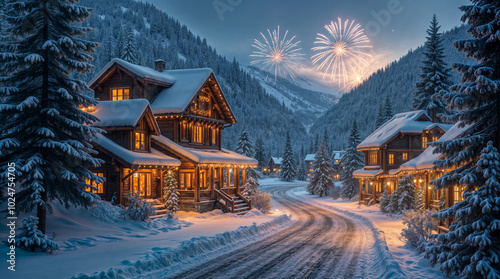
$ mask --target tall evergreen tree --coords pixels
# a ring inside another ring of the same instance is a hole
[[[136,64],[138,63],[136,47],[136,43],[134,31],[132,27],[133,26],[127,26],[125,30],[124,31],[124,44],[121,56],[122,59],[131,63]]]
[[[293,181],[296,175],[296,167],[294,155],[293,150],[291,143],[289,132],[287,132],[286,138],[285,147],[282,164],[281,165],[281,179],[285,181]]]
[[[179,199],[178,184],[175,175],[174,171],[169,170],[164,174],[163,189],[163,197],[165,206],[167,210],[167,217],[172,218],[175,212],[179,210],[178,206],[179,204]]]
[[[391,100],[390,100],[389,96],[387,96],[384,102],[384,109],[383,107],[384,115],[384,119],[383,123],[384,123],[391,119],[394,115],[392,104]]]
[[[319,195],[321,197],[324,195],[328,195],[328,190],[334,187],[333,172],[334,172],[333,165],[331,164],[329,155],[326,149],[326,143],[323,142],[318,150],[316,154],[315,160],[313,164],[313,170],[310,176],[310,181],[308,187],[311,193]]]
[[[403,211],[410,210],[414,209],[415,205],[416,187],[414,180],[414,177],[411,175],[406,175],[406,176],[402,178],[399,182],[398,188],[397,191],[399,193],[398,198],[399,196],[398,203],[398,211]]]
[[[353,172],[358,169],[362,168],[364,165],[364,157],[362,153],[357,151],[357,147],[361,141],[358,131],[356,121],[354,121],[352,127],[350,135],[348,144],[349,144],[343,159],[343,168],[340,173],[340,179],[342,182],[341,197],[345,199],[350,199],[359,193],[359,181],[353,177]]]
[[[477,60],[477,65],[455,64],[451,66],[462,74],[461,83],[452,86],[443,96],[450,109],[457,110],[456,114],[444,118],[451,122],[458,122],[462,125],[470,125],[465,132],[453,140],[431,143],[430,145],[436,146],[436,151],[445,155],[445,159],[436,162],[435,167],[442,169],[452,169],[436,180],[432,182],[437,190],[452,187],[463,187],[464,200],[438,213],[439,218],[455,217],[458,221],[450,227],[450,232],[439,237],[426,252],[432,263],[439,263],[442,271],[446,274],[456,274],[460,276],[474,278],[500,278],[498,270],[498,241],[500,219],[498,211],[498,186],[493,186],[498,180],[498,169],[479,159],[482,150],[484,158],[491,158],[492,164],[495,152],[488,142],[492,141],[499,147],[498,113],[500,113],[498,84],[500,80],[500,43],[497,39],[497,35],[500,31],[500,2],[491,0],[473,0],[472,5],[460,7],[464,14],[461,19],[468,24],[468,32],[473,38],[456,41],[454,45],[457,50]],[[492,199],[496,199],[496,206],[492,206]],[[490,239],[496,235],[496,240]]]
[[[256,141],[255,148],[255,158],[258,162],[258,168],[261,170],[266,163],[267,156],[266,158],[264,144],[261,136],[259,136]]]
[[[100,183],[104,180],[90,172],[86,167],[97,167],[102,161],[91,157],[96,153],[90,143],[94,135],[102,131],[86,124],[99,120],[78,107],[95,105],[96,100],[84,93],[90,91],[85,82],[76,78],[71,72],[89,73],[93,67],[89,63],[91,56],[98,44],[81,37],[94,29],[78,25],[90,16],[91,9],[74,5],[74,1],[53,0],[49,1],[28,0],[28,1],[8,3],[5,19],[8,23],[7,34],[13,39],[7,42],[10,52],[0,53],[0,72],[6,73],[0,77],[0,122],[2,126],[0,134],[0,171],[5,178],[9,161],[15,163],[18,176],[23,178],[20,191],[16,194],[16,202],[19,212],[37,210],[40,232],[46,233],[46,212],[53,200],[58,200],[67,207],[73,205],[90,206],[99,196],[87,191],[86,178]]]
[[[384,125],[385,119],[385,115],[384,111],[383,106],[384,105],[380,104],[378,110],[376,120],[376,125],[375,129],[379,128],[383,123]]]
[[[253,145],[249,137],[248,132],[247,133],[245,127],[243,127],[240,134],[237,147],[235,151],[241,154],[249,157],[253,157],[254,156],[254,152]]]
[[[297,180],[304,181],[308,180],[307,179],[307,169],[305,165],[305,161],[302,159],[299,164],[297,168]]]
[[[329,144],[329,136],[327,128],[326,130],[325,128],[323,138],[323,142],[327,143],[326,144],[327,152],[329,154],[331,154],[331,152]]]
[[[441,32],[439,33],[440,26],[439,26],[436,15],[434,15],[427,33],[424,55],[426,59],[421,63],[423,64],[420,68],[421,72],[418,76],[420,80],[415,84],[416,90],[413,94],[412,110],[424,110],[431,116],[433,121],[437,121],[436,114],[449,114],[446,108],[446,106],[441,96],[441,91],[446,90],[451,86],[450,77],[450,69],[445,62],[444,48],[442,46]]]

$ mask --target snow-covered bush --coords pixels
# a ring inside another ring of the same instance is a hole
[[[417,251],[420,253],[424,252],[426,244],[430,241],[430,237],[437,228],[438,222],[437,218],[433,217],[433,211],[427,210],[421,212],[419,211],[409,210],[404,212],[403,217],[403,223],[405,227],[402,231],[401,235],[408,243],[417,248]]]
[[[333,185],[328,191],[330,197],[335,200],[339,199],[341,196],[342,188],[339,186]]]
[[[92,216],[104,221],[115,221],[119,220],[121,216],[122,216],[124,211],[124,207],[120,205],[116,206],[112,205],[112,203],[105,201],[101,200],[88,209],[88,211]]]
[[[165,207],[167,210],[167,217],[172,218],[175,212],[178,211],[179,198],[179,194],[177,186],[177,181],[175,177],[175,173],[172,170],[168,170],[164,177],[163,186],[163,196]]]
[[[397,191],[395,191],[389,195],[389,203],[386,207],[387,214],[388,213],[399,213],[399,204],[398,206],[399,200],[399,192]]]
[[[242,195],[246,197],[251,197],[258,191],[259,183],[253,177],[249,177],[246,183],[242,192]]]
[[[120,204],[120,201],[118,196],[118,192],[114,192],[111,200],[111,204],[114,206],[116,206]]]
[[[148,202],[140,197],[139,191],[138,193],[132,194],[128,194],[130,204],[127,207],[125,211],[125,216],[132,220],[139,220],[144,221],[148,219],[150,215],[154,214],[156,209]]]
[[[388,207],[390,203],[390,198],[388,192],[388,190],[385,186],[382,194],[380,198],[380,211],[384,213],[389,213],[389,209]]]
[[[59,250],[59,245],[51,240],[38,229],[38,217],[29,216],[29,217],[22,219],[23,226],[19,228],[20,233],[16,237],[16,246],[29,251],[33,252],[37,251],[50,253],[55,250]]]
[[[265,213],[269,212],[272,208],[272,204],[271,202],[272,198],[272,194],[266,192],[262,192],[258,191],[251,197],[252,204],[253,206],[262,212]]]
[[[415,200],[415,189],[416,189],[414,181],[414,177],[410,175],[407,175],[400,180],[397,191],[398,195],[398,202],[396,212],[398,213],[403,211],[410,210],[414,208]]]

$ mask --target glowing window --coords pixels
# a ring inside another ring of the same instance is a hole
[[[433,136],[432,139],[433,143],[434,142],[438,140],[438,137],[437,136]]]
[[[132,178],[132,192],[135,193],[139,192],[141,197],[142,196],[151,196],[151,173],[147,172],[142,172],[138,173],[134,173],[133,177]]]
[[[402,155],[402,159],[404,160],[408,160],[408,153],[407,152],[403,152]]]
[[[193,142],[198,143],[203,143],[203,127],[194,125],[196,126],[193,126]]]
[[[86,179],[86,184],[90,185],[98,189],[93,189],[90,187],[86,187],[85,190],[89,192],[100,194],[104,193],[103,192],[103,184],[102,182],[98,184],[96,181],[91,181],[90,179]],[[92,173],[100,177],[104,177],[104,174],[102,173]]]
[[[136,132],[135,135],[135,150],[146,150],[145,137],[146,139],[145,133],[141,132]]]
[[[369,163],[372,164],[376,164],[377,162],[377,153],[370,153],[369,156]]]
[[[394,153],[389,153],[388,155],[389,159],[388,157],[389,164],[393,165],[395,160],[394,159]]]
[[[112,90],[111,88],[112,94],[112,99],[113,101],[122,100],[128,100],[129,98],[129,89],[127,88],[113,88]]]
[[[422,148],[427,148],[427,136],[422,136]]]

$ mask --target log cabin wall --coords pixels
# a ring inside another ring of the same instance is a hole
[[[129,88],[130,92],[129,99],[139,98],[140,94],[139,89],[134,83],[134,78],[124,72],[120,71],[115,71],[107,80],[99,84],[94,90],[95,97],[102,101],[112,101],[112,97],[111,88]]]
[[[130,130],[108,130],[105,136],[114,142],[125,148],[129,150],[132,150],[132,137],[131,139],[132,134]]]
[[[103,193],[98,194],[101,198],[101,199],[109,201],[112,199],[114,193],[117,192],[119,195],[120,183],[119,169],[117,165],[113,164],[114,160],[109,156],[102,152],[98,152],[100,153],[93,157],[104,160],[104,163],[100,167],[96,168],[90,168],[88,169],[94,173],[103,173],[106,180],[103,184]]]

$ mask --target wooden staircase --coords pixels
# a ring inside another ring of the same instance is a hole
[[[252,209],[251,201],[239,193],[236,194],[236,196],[230,196],[224,192],[219,190],[215,190],[216,196],[216,200],[217,206],[226,212],[234,213],[238,215],[242,215],[246,213]]]
[[[146,199],[146,201],[150,203],[156,210],[154,214],[150,215],[150,219],[155,219],[165,217],[167,216],[167,211],[168,211],[165,206],[160,200],[156,199]]]

